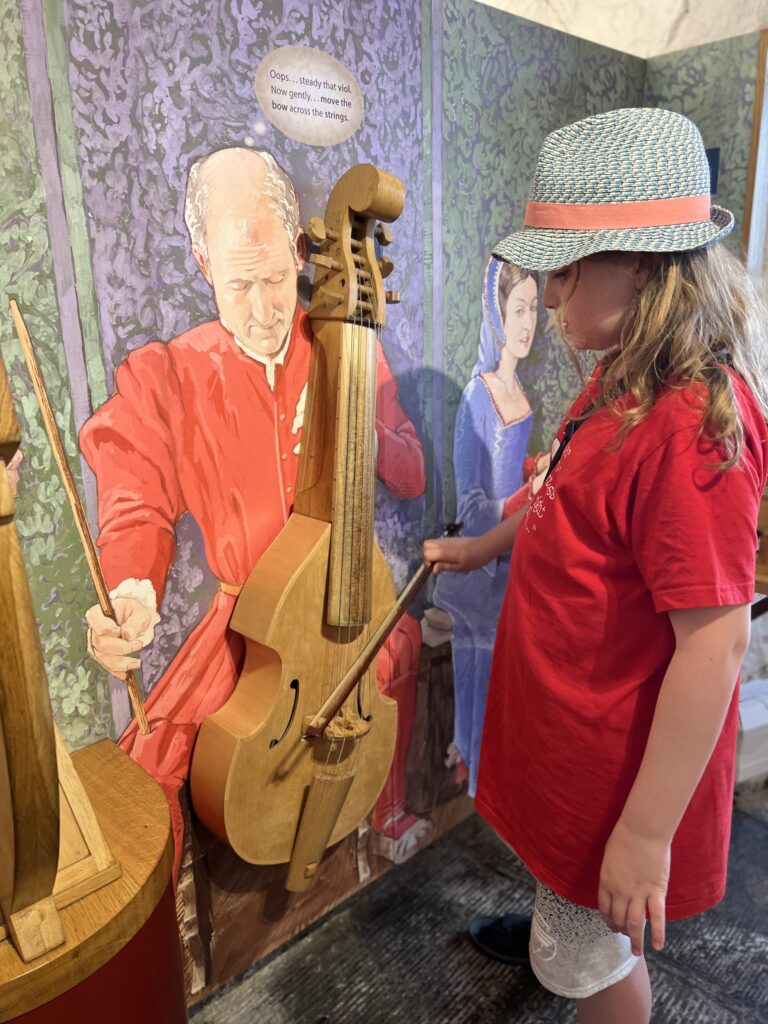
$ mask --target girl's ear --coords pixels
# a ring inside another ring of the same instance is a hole
[[[642,291],[656,271],[659,264],[659,258],[657,253],[637,253],[637,260],[633,271],[635,291]]]

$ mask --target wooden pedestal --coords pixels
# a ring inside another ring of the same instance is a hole
[[[756,590],[762,594],[768,594],[768,490],[762,495],[758,516],[758,549],[756,563]]]
[[[0,942],[0,1022],[17,1021],[32,1024],[85,1024],[104,1019],[113,1024],[183,1024],[187,1021],[181,960],[173,899],[170,888],[172,845],[169,813],[165,796],[154,780],[108,740],[73,753],[72,760],[92,804],[107,843],[123,871],[118,879],[59,911],[66,943],[33,961],[24,964],[10,941]]]

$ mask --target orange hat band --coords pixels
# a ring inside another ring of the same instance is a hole
[[[525,223],[526,227],[573,230],[617,229],[651,227],[709,221],[711,215],[709,194],[684,197],[621,203],[588,204],[528,202],[526,206]]]

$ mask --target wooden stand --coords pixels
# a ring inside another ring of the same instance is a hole
[[[59,785],[60,838],[58,868],[52,894],[52,905],[47,903],[47,913],[38,911],[45,923],[42,936],[40,927],[19,927],[14,920],[10,932],[17,950],[23,961],[28,962],[64,941],[56,911],[71,904],[120,876],[121,868],[112,855],[58,729],[54,726]],[[0,910],[0,941],[8,937],[9,929]],[[45,932],[54,933],[58,941],[45,943]],[[31,914],[21,911],[22,921],[29,918]]]
[[[0,940],[9,935],[21,959],[28,963],[66,942],[58,910],[117,878],[121,870],[106,844],[95,815],[52,718],[45,668],[20,544],[14,521],[15,508],[7,467],[21,440],[4,368],[0,360]]]
[[[758,514],[758,548],[756,562],[755,587],[758,594],[768,595],[768,490],[762,496]],[[768,612],[768,596],[763,596],[753,603],[751,610],[751,617],[753,621]]]
[[[172,845],[169,808],[159,784],[107,740],[69,756],[53,723],[43,658],[22,553],[14,523],[14,503],[7,467],[21,440],[3,364],[0,359],[0,906],[3,916],[0,938],[0,1022],[19,1019],[40,1024],[110,1020],[112,1024],[181,1024],[187,1020],[179,942],[170,883]]]
[[[187,1021],[180,949],[170,883],[172,860],[172,839],[167,801],[158,783],[108,740],[73,753],[72,762],[103,833],[103,839],[122,868],[120,877],[59,910],[65,942],[29,964],[23,962],[10,940],[0,941],[0,1022],[21,1020],[26,1024],[84,1024],[107,1019],[114,1024],[183,1024]]]
[[[759,543],[756,562],[756,587],[759,593],[768,594],[768,490],[762,496],[758,514],[758,535]]]

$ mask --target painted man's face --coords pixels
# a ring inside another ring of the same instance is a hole
[[[288,339],[297,302],[297,278],[302,262],[294,259],[285,227],[277,214],[263,204],[253,201],[240,206],[211,212],[206,225],[207,259],[197,255],[200,268],[213,288],[220,317],[224,325],[244,345],[261,356],[273,356],[279,353]]]

